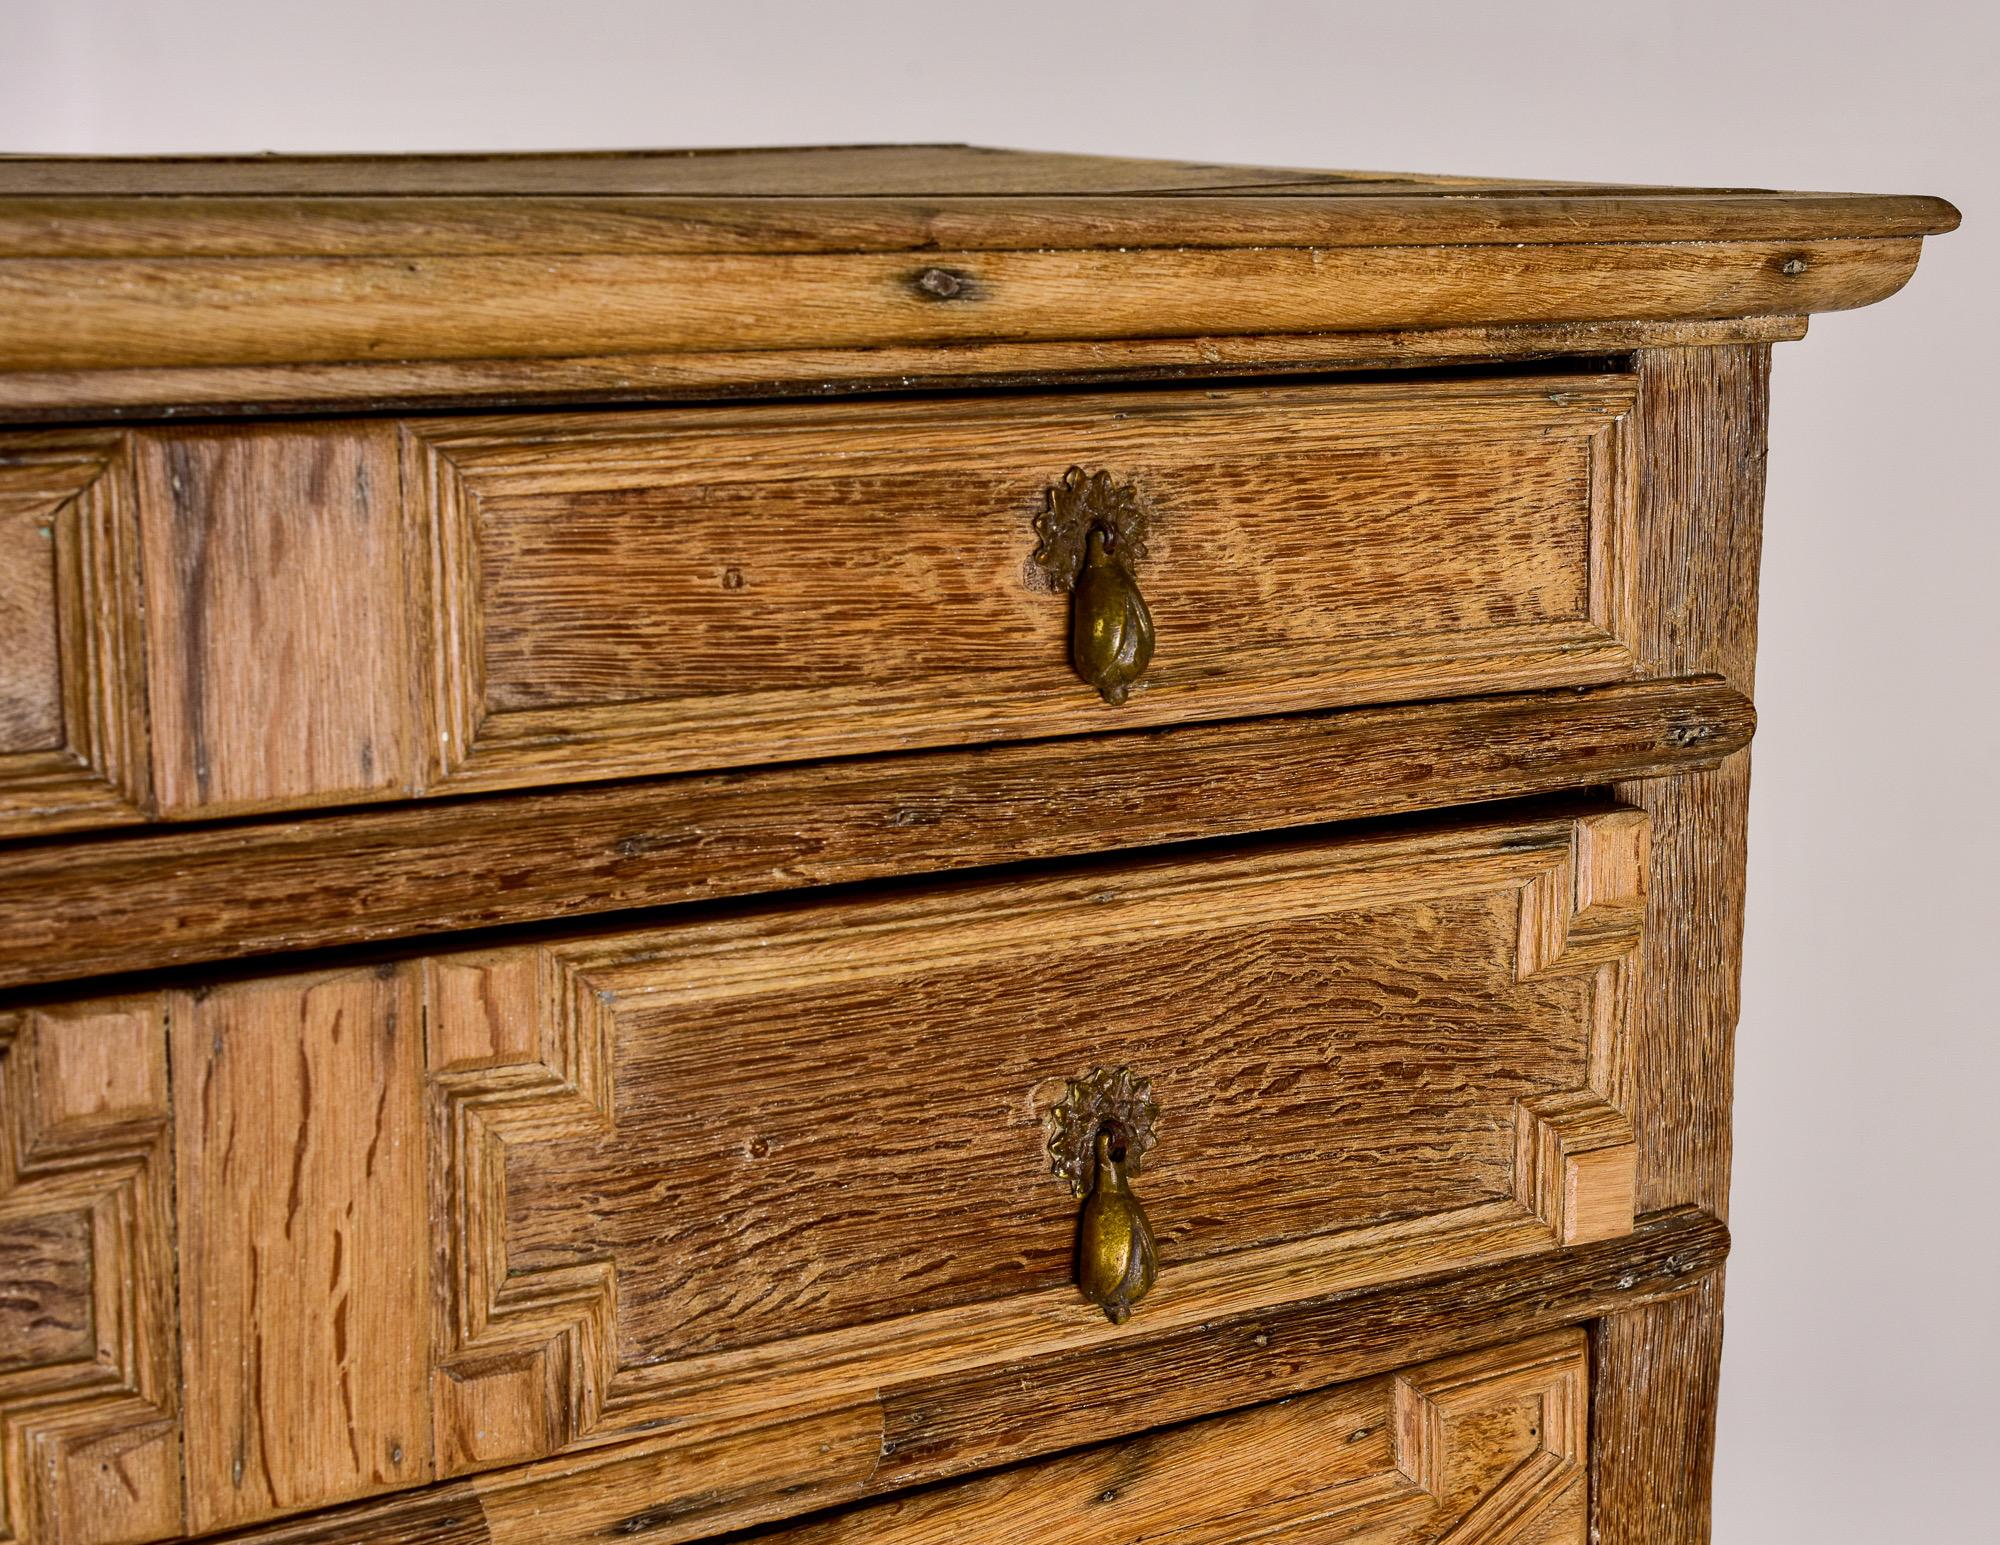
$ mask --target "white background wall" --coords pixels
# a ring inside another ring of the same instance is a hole
[[[1735,1191],[1717,1514],[1721,1544],[2000,1540],[1987,1501],[2000,1450],[2000,1230],[1996,1230],[1995,1087],[2000,1081],[1996,808],[2000,531],[1987,451],[1996,417],[2000,59],[1996,8],[1979,0],[1589,3],[1052,3],[1048,0],[522,4],[515,0],[159,1],[0,0],[0,147],[23,152],[623,147],[922,139],[1321,167],[1943,194],[1966,210],[1966,229],[1932,243],[1909,290],[1877,309],[1816,319],[1807,342],[1779,347],[1772,434]]]

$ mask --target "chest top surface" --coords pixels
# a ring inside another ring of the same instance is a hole
[[[440,251],[471,234],[483,206],[512,206],[510,234],[487,231],[492,246],[527,249],[556,236],[588,248],[615,245],[606,233],[577,232],[568,199],[646,202],[656,214],[711,226],[627,231],[624,245],[662,250],[846,250],[905,246],[905,231],[864,218],[1009,220],[991,230],[999,246],[1038,227],[1044,240],[1092,245],[1093,223],[1127,221],[1162,238],[1249,245],[1284,238],[1300,244],[1383,245],[1426,239],[1459,242],[1919,236],[1951,228],[1957,212],[1936,197],[1665,187],[1341,170],[1270,168],[937,144],[494,154],[0,157],[0,210],[8,216],[7,255],[107,255],[121,245],[111,231],[121,220],[155,252],[342,251],[332,231],[299,232],[295,216],[310,209],[360,215],[352,201],[420,201],[447,225],[434,232]],[[790,226],[725,220],[776,201]],[[232,236],[216,228],[213,201],[227,200],[239,223]]]

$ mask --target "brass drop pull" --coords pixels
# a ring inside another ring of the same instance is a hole
[[[1070,652],[1073,669],[1111,705],[1122,704],[1149,667],[1155,644],[1154,622],[1131,569],[1146,553],[1147,514],[1132,484],[1116,485],[1106,471],[1087,474],[1072,466],[1061,481],[1047,489],[1044,509],[1035,520],[1039,544],[1033,559],[1054,588],[1071,592]]]
[[[1086,1297],[1099,1305],[1114,1324],[1123,1324],[1133,1306],[1151,1290],[1157,1275],[1157,1256],[1150,1225],[1140,1202],[1131,1189],[1125,1170],[1122,1139],[1109,1130],[1096,1136],[1096,1180],[1081,1212],[1078,1243],[1077,1283]]]
[[[1130,1183],[1154,1143],[1158,1104],[1152,1097],[1150,1080],[1134,1076],[1127,1068],[1098,1068],[1086,1077],[1069,1080],[1063,1099],[1050,1110],[1046,1122],[1051,1169],[1082,1202],[1077,1234],[1077,1282],[1081,1292],[1115,1324],[1125,1323],[1135,1305],[1153,1288],[1158,1269],[1156,1245],[1149,1220]]]

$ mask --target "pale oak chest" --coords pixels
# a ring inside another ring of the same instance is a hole
[[[1687,1541],[1704,1539],[1717,1367],[1768,351],[1822,311],[1887,297],[1957,214],[1939,200],[1375,177],[925,147],[592,156],[0,162],[0,1540],[110,1545],[216,1535],[270,1542],[891,1541]]]

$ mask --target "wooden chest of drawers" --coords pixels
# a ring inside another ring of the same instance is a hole
[[[119,1545],[213,1535],[272,1542],[843,1541],[1684,1541],[1704,1538],[1717,1365],[1767,358],[1812,312],[1882,299],[1956,214],[1938,200],[1480,183],[899,147],[596,157],[0,163],[0,1540]]]

